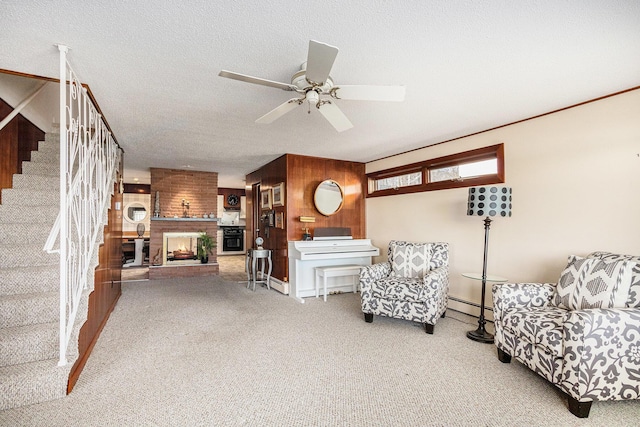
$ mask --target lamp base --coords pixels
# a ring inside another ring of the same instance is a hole
[[[477,330],[467,332],[467,337],[472,340],[483,343],[490,344],[494,343],[494,336],[486,331],[486,330],[482,328],[478,328]]]

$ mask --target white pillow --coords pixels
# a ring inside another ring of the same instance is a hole
[[[589,308],[621,308],[625,307],[631,284],[631,276],[633,263],[625,260],[608,262],[597,258],[584,258],[572,255],[569,259],[567,266],[562,273],[556,289],[556,295],[555,302],[558,307],[573,310]]]
[[[428,273],[431,254],[431,245],[427,243],[423,244],[414,244],[410,243],[405,245],[394,245],[392,252],[392,258],[391,262],[392,270],[391,275],[396,277],[411,278],[422,278]]]

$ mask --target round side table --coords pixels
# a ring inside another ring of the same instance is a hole
[[[467,337],[472,340],[490,344],[494,342],[494,336],[485,330],[486,321],[484,316],[485,294],[485,290],[486,282],[505,282],[508,280],[504,277],[488,275],[483,278],[482,273],[462,273],[462,276],[475,280],[482,280],[482,293],[480,309],[480,316],[478,322],[478,327],[476,330],[467,332]]]
[[[253,286],[253,291],[255,291],[256,283],[261,283],[266,284],[267,288],[270,289],[270,285],[269,283],[272,270],[271,250],[267,249],[247,249],[246,267],[248,278],[247,289],[252,282]],[[258,260],[261,260],[261,274],[262,280],[257,280],[257,270]],[[268,268],[265,280],[265,266],[268,262]]]

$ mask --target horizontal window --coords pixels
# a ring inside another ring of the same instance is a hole
[[[422,172],[413,172],[387,178],[381,178],[374,181],[374,191],[377,191],[389,189],[397,189],[401,187],[407,187],[422,184]]]
[[[467,178],[489,175],[497,173],[497,160],[495,157],[494,159],[482,160],[464,164],[429,169],[429,182],[436,182],[452,180],[461,180]]]
[[[403,166],[375,172],[367,174],[369,184],[367,197],[371,197],[455,188],[504,183],[504,153],[503,144],[473,150]]]

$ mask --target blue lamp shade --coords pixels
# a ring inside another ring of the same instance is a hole
[[[512,190],[510,187],[498,186],[484,186],[480,187],[469,187],[467,215],[474,216],[493,216],[510,217],[512,205]]]

